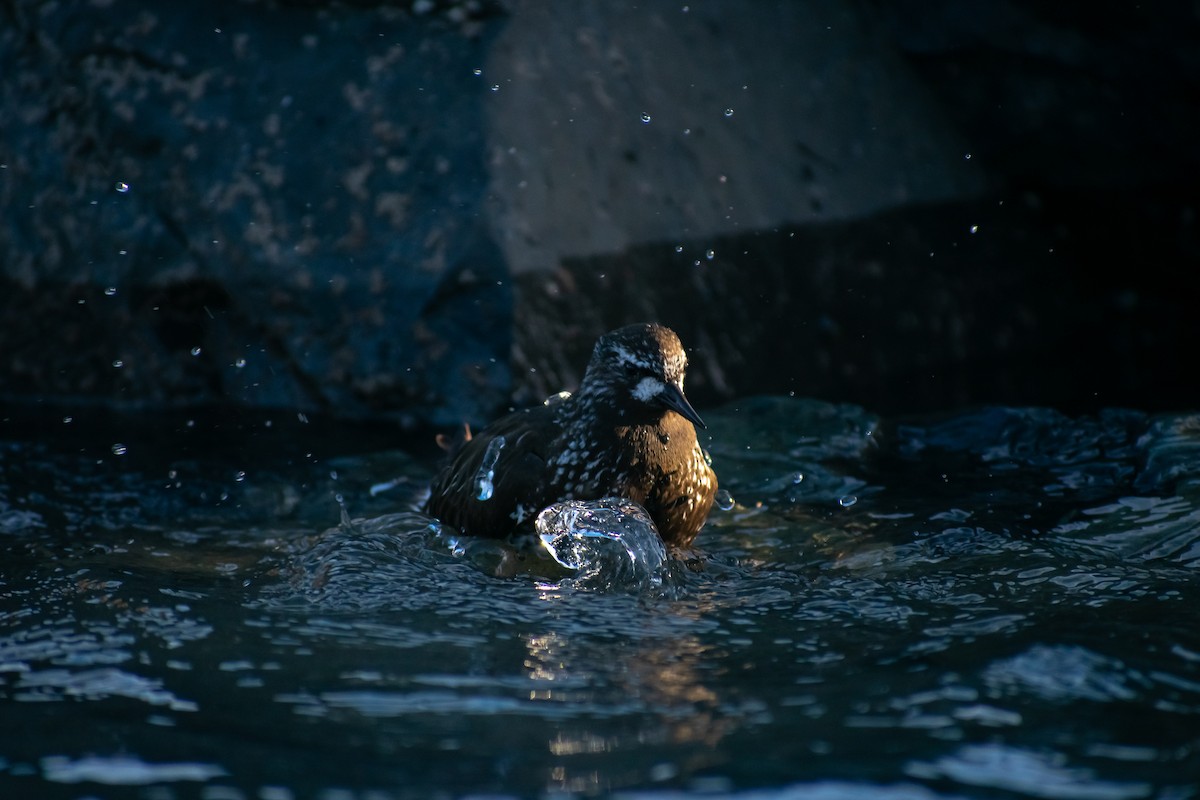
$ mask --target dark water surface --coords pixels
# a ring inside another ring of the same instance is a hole
[[[737,505],[714,513],[692,552],[676,555],[661,582],[580,581],[545,558],[489,543],[460,541],[405,508],[430,473],[426,460],[296,434],[283,449],[214,441],[179,451],[172,436],[39,440],[8,430],[0,455],[0,796],[376,800],[416,796],[610,794],[659,798],[701,794],[765,798],[1191,798],[1200,792],[1200,414],[1150,415],[1125,410],[1072,419],[1045,409],[987,409],[920,421],[884,421],[856,408],[785,398],[758,398],[706,413],[714,465]],[[356,522],[340,526],[337,493]],[[398,478],[398,485],[372,495],[371,486]]]

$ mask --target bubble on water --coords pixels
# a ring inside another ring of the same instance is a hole
[[[734,112],[734,108],[726,108],[724,112],[724,117],[729,117],[733,116]]]
[[[111,447],[111,452],[115,455],[121,456],[126,454],[128,449],[126,445],[121,443],[114,443]]]
[[[500,88],[499,84],[494,84],[489,88],[494,92],[499,92]]]
[[[476,483],[478,491],[476,496],[479,501],[486,501],[492,498],[494,490],[494,470],[506,441],[505,436],[497,436],[488,444],[477,474]]]
[[[643,113],[641,116],[642,123],[647,124],[651,122],[651,116],[647,113]]]
[[[708,249],[705,254],[707,260],[713,260],[715,257],[715,251],[712,249]]]
[[[198,356],[202,353],[202,348],[198,346],[194,346],[190,351],[192,356]]]
[[[852,494],[841,496],[838,500],[839,506],[846,508],[853,506],[858,502],[858,497]]]
[[[247,362],[245,358],[239,358],[235,360],[234,365],[237,369],[241,369],[245,367]]]
[[[795,472],[792,477],[792,484],[798,484],[802,483],[805,477],[802,472]]]
[[[734,509],[735,501],[730,491],[723,489],[719,489],[716,493],[714,501],[717,507],[723,511],[728,511]]]
[[[123,368],[124,364],[123,360],[119,359],[115,359],[112,363],[113,368]]]
[[[115,190],[120,193],[125,193],[129,192],[131,187],[126,183],[122,181],[117,181],[115,185]]]
[[[104,293],[105,295],[110,297],[115,295],[117,292],[117,287],[110,286],[105,288]]]

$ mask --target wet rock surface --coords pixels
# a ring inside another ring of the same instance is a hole
[[[1,151],[0,394],[8,404],[158,410],[217,405],[446,426],[573,386],[597,334],[625,322],[654,318],[674,327],[693,351],[690,389],[703,404],[755,392],[792,391],[902,412],[984,401],[1083,407],[1181,408],[1200,386],[1178,357],[1200,333],[1193,309],[1200,281],[1194,188],[1200,165],[1188,132],[1198,128],[1195,10],[1065,6],[810,2],[759,5],[751,15],[703,4],[417,2],[412,5],[234,2],[187,6],[116,0],[73,6],[16,1],[0,5]]]

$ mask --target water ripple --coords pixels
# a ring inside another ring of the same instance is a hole
[[[934,780],[946,779],[970,786],[994,788],[1051,800],[1130,800],[1150,796],[1154,791],[1150,784],[1139,782],[1115,782],[1098,779],[1091,770],[1071,766],[1067,758],[1059,754],[1039,752],[997,744],[965,745],[954,754],[939,758],[932,762],[911,762],[904,770],[911,776]]]

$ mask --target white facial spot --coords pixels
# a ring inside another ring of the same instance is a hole
[[[665,387],[661,381],[651,377],[643,377],[631,393],[633,397],[642,402],[649,402],[662,393]]]

